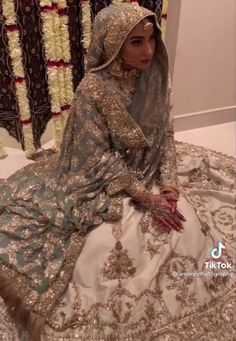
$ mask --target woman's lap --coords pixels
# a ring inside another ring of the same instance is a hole
[[[182,183],[182,194],[178,203],[178,209],[186,218],[183,232],[172,231],[170,234],[161,232],[152,227],[150,218],[129,205],[129,198],[124,199],[124,209],[122,222],[114,224],[104,223],[90,233],[75,266],[72,279],[64,295],[54,310],[42,340],[76,340],[81,341],[86,339],[103,340],[122,340],[126,337],[139,341],[144,339],[148,341],[172,339],[189,341],[193,339],[206,340],[216,337],[220,340],[230,340],[233,331],[232,310],[234,280],[231,269],[209,269],[213,260],[210,255],[210,251],[220,241],[226,246],[220,259],[224,263],[233,263],[234,254],[233,243],[233,224],[235,195],[230,188],[231,182],[223,175],[223,171],[219,170],[217,175],[215,168],[204,159],[188,157],[180,159],[180,179]],[[9,319],[4,304],[0,304],[0,334],[6,339],[11,336],[14,341],[18,341],[17,330]],[[209,174],[210,180],[201,187],[201,181],[205,181],[205,174]],[[216,321],[219,328],[215,329],[213,321]],[[215,185],[215,177],[220,185]],[[159,192],[156,186],[152,191]],[[27,339],[21,337],[20,341]]]

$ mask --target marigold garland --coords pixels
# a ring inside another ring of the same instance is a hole
[[[33,141],[32,123],[26,85],[22,57],[22,53],[20,43],[19,32],[17,24],[14,1],[12,0],[3,0],[2,5],[3,13],[5,21],[8,40],[9,51],[12,63],[13,74],[15,81],[16,97],[19,109],[20,119],[21,124],[26,154],[27,157],[31,157],[36,151]]]

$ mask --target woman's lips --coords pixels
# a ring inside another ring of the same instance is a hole
[[[145,60],[141,60],[141,62],[146,64],[151,62],[151,59],[143,59]]]

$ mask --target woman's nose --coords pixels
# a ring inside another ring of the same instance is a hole
[[[148,43],[146,46],[145,51],[145,56],[150,57],[151,57],[153,53],[153,49],[152,45]]]

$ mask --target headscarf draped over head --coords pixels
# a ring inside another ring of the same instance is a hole
[[[155,13],[143,7],[127,3],[123,3],[118,5],[110,5],[99,12],[96,17],[93,25],[92,38],[88,53],[88,59],[86,71],[94,71],[103,69],[111,63],[115,59],[128,35],[139,22],[148,17],[154,18],[154,19],[158,33],[158,44],[163,54],[163,58],[167,59],[166,49],[160,37],[161,33],[159,25]]]
[[[159,156],[157,161],[157,155],[153,156],[156,160],[152,159],[153,169],[158,166],[160,159],[159,147],[164,144],[165,130],[168,124],[170,107],[168,85],[168,71],[169,71],[167,50],[161,38],[161,31],[155,13],[141,6],[128,3],[123,3],[119,5],[110,5],[99,12],[94,21],[92,39],[88,54],[88,59],[86,72],[97,73],[111,65],[118,55],[121,48],[127,37],[134,27],[146,18],[150,18],[155,25],[156,41],[156,49],[152,64],[149,68],[141,72],[140,76],[136,84],[136,88],[131,105],[126,109],[141,129],[147,141],[150,148],[155,147]],[[148,165],[144,165],[143,168],[148,169]]]

